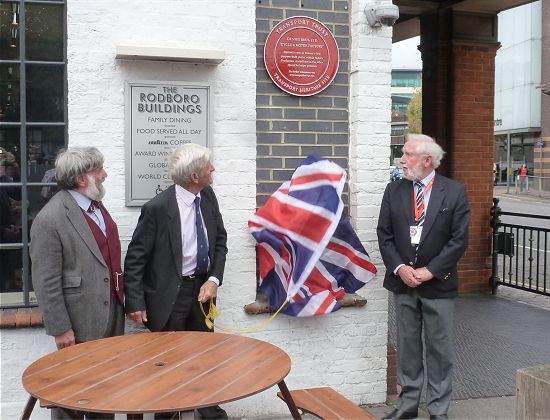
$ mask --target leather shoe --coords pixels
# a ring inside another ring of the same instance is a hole
[[[438,415],[430,415],[430,420],[448,420],[448,418],[447,414],[442,414]]]
[[[394,409],[394,410],[382,418],[382,420],[389,420],[410,419],[414,419],[418,417],[418,413],[417,411],[413,412],[409,412],[398,409]]]

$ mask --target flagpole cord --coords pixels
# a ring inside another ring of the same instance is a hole
[[[244,328],[233,328],[225,327],[219,324],[218,323],[214,324],[214,319],[220,315],[220,312],[216,306],[213,302],[213,299],[210,299],[209,304],[209,310],[208,315],[205,311],[203,306],[203,302],[199,302],[202,312],[205,317],[205,323],[209,329],[216,328],[226,332],[243,333],[251,333],[260,331],[271,322],[274,320],[274,319],[286,305],[288,303],[288,299],[283,302],[283,303],[277,311],[267,319],[257,324],[250,327]]]

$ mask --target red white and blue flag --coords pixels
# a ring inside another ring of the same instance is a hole
[[[267,297],[272,308],[277,310],[286,300],[290,301],[281,312],[294,316],[309,316],[326,314],[338,310],[341,306],[336,302],[347,292],[352,294],[374,277],[377,271],[353,229],[348,218],[342,216],[344,206],[341,197],[346,178],[346,172],[335,163],[316,156],[310,156],[295,170],[290,181],[283,183],[249,221],[249,230],[257,241],[260,281],[259,288]]]

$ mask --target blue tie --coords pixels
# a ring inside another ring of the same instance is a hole
[[[208,245],[202,221],[200,210],[200,197],[196,197],[194,201],[195,205],[196,219],[197,243],[197,264],[196,268],[195,275],[206,275],[208,268]]]

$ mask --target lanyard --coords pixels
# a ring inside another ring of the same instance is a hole
[[[424,210],[424,200],[426,193],[432,188],[434,181],[435,177],[434,175],[426,187],[424,189],[422,193],[422,205],[418,208],[416,204],[416,195],[413,187],[413,206],[415,214],[415,221],[418,222]]]

